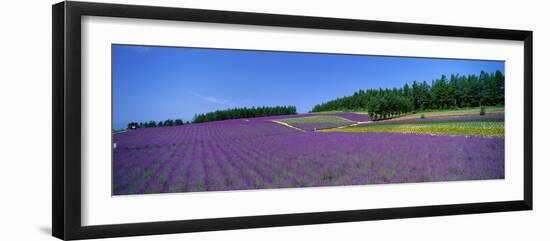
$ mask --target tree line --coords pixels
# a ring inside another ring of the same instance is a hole
[[[148,128],[156,127],[171,126],[177,126],[187,124],[189,124],[189,121],[185,122],[181,119],[177,119],[173,120],[169,119],[168,120],[156,122],[155,121],[141,122],[132,122],[128,123],[127,128],[128,129]]]
[[[268,116],[281,115],[286,115],[297,114],[296,107],[294,106],[279,106],[269,107],[264,106],[260,107],[251,107],[235,108],[223,110],[219,110],[202,114],[195,115],[192,122],[195,123],[199,123],[211,121],[225,120],[229,119],[248,118]]]
[[[280,106],[268,107],[262,106],[264,107],[251,107],[235,108],[223,110],[219,110],[202,114],[195,115],[192,121],[188,121],[184,122],[182,119],[168,120],[156,122],[155,121],[141,122],[131,122],[127,124],[127,129],[150,128],[168,126],[176,126],[193,123],[199,123],[211,121],[225,120],[229,119],[248,118],[267,116],[297,114],[296,107],[294,106]]]
[[[448,79],[444,74],[440,78],[433,80],[430,85],[425,81],[420,82],[414,81],[410,86],[407,82],[401,88],[371,89],[357,91],[352,95],[339,98],[314,106],[311,112],[346,110],[354,111],[359,110],[368,111],[369,115],[374,119],[385,119],[408,112],[435,109],[449,109],[467,107],[476,107],[485,106],[504,105],[504,92],[505,88],[504,83],[505,78],[501,71],[497,71],[490,73],[483,71],[478,75],[452,75]]]

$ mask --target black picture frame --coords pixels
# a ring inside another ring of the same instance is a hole
[[[52,22],[53,26],[52,41],[53,116],[52,197],[52,232],[55,237],[65,240],[192,232],[299,225],[435,216],[527,210],[533,210],[532,170],[532,150],[533,86],[532,75],[533,35],[532,31],[498,29],[406,23],[284,15],[161,7],[65,1],[52,5]],[[439,36],[524,41],[524,174],[523,199],[509,201],[393,208],[271,215],[154,222],[141,222],[136,219],[136,223],[90,226],[82,226],[81,221],[81,94],[81,20],[82,16],[95,16],[183,21],[305,28]]]

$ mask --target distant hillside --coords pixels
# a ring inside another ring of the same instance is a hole
[[[236,108],[224,110],[219,110],[212,112],[201,114],[195,115],[192,122],[195,123],[199,123],[211,121],[225,120],[230,119],[249,118],[258,117],[280,115],[288,115],[297,114],[296,107],[294,106],[275,106],[273,107],[250,107]]]

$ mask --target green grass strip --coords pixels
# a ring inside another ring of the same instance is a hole
[[[281,119],[277,120],[288,124],[307,123],[344,123],[353,122],[347,119],[335,116],[309,116],[307,117],[301,117],[295,118]]]
[[[407,123],[399,124],[395,123],[357,126],[344,128],[322,130],[326,132],[391,132],[406,133],[429,134],[452,135],[483,136],[493,136],[504,137],[504,121],[500,120],[478,120],[476,121],[456,121],[436,122],[432,123],[428,122],[424,123]]]

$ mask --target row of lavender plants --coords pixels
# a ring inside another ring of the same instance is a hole
[[[496,179],[504,176],[504,140],[500,138],[485,138],[458,136],[438,136],[392,133],[336,133],[302,132],[274,123],[264,117],[258,118],[220,121],[180,126],[137,130],[113,135],[119,146],[114,150],[113,169],[113,195],[173,192],[182,192],[326,186],[462,180]]]

